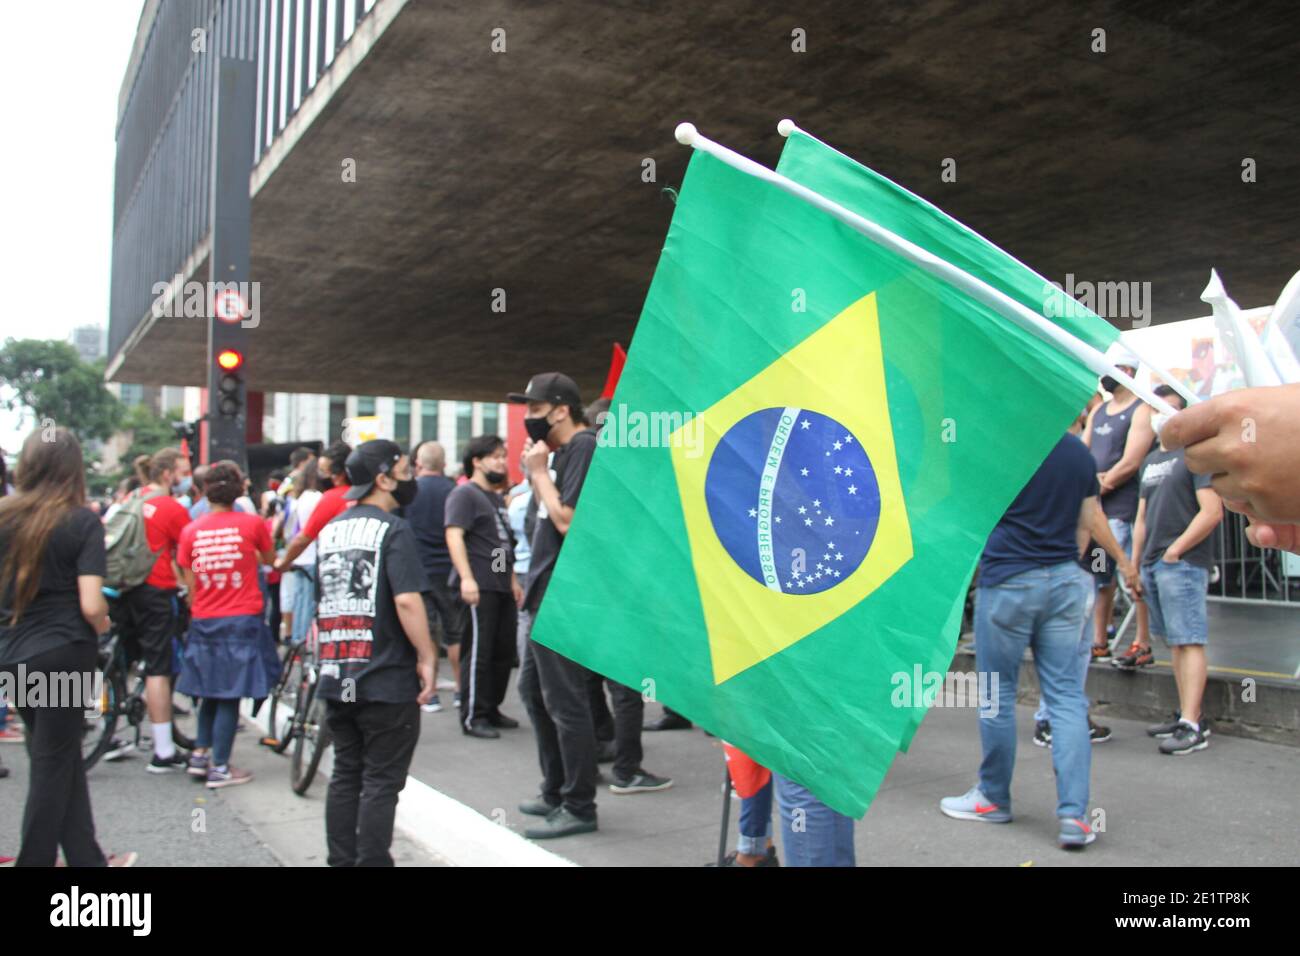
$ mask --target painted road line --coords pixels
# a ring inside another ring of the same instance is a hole
[[[536,867],[577,866],[573,862],[543,848],[412,776],[408,777],[398,803],[395,825],[404,835],[426,851],[454,866],[521,866]],[[241,711],[264,734],[268,734],[267,707],[265,703],[256,717],[251,716],[251,700],[241,702]],[[321,762],[320,774],[327,781],[332,768],[332,747]],[[289,720],[286,716],[280,728],[283,734]]]

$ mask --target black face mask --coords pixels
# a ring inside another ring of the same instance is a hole
[[[507,479],[507,473],[503,472],[484,471],[484,475],[487,481],[491,485],[497,485],[505,483]]]
[[[318,488],[323,491],[334,487],[334,482],[332,477],[321,477],[318,473]]]
[[[546,441],[548,435],[552,427],[544,416],[536,418],[524,418],[524,425],[529,438],[536,442]]]
[[[415,499],[418,489],[416,481],[410,478],[403,480],[397,480],[397,487],[392,493],[399,507],[404,507],[409,504]]]
[[[1104,390],[1113,394],[1118,386],[1119,383],[1111,376],[1108,375],[1101,378],[1101,384]]]

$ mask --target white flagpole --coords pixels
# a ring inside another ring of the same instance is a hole
[[[1170,415],[1177,414],[1174,408],[1107,361],[1102,353],[979,279],[818,193],[701,135],[692,123],[680,123],[674,134],[679,143],[701,150],[740,171],[769,183],[821,210],[851,228],[945,282],[958,288],[1009,320],[1073,356],[1098,375],[1109,375],[1161,412]]]
[[[1125,348],[1179,394],[1189,406],[1201,400],[1182,382],[1135,347],[1121,331],[1120,338]],[[793,120],[786,118],[779,122],[777,128],[780,135],[785,138],[797,131],[851,161],[857,162],[797,125]],[[1048,281],[1024,263],[1002,250],[1007,256],[1046,283]],[[1077,305],[1080,310],[1090,311],[1084,306],[1057,286],[1060,294]],[[963,224],[952,220],[973,235],[979,236]],[[918,196],[917,199],[929,205],[923,198]]]
[[[1130,338],[1126,337],[1125,333],[1121,333],[1120,341],[1125,348],[1179,394],[1186,402],[1188,407],[1203,400],[1193,393],[1182,381],[1154,362],[1145,354],[1135,346]]]

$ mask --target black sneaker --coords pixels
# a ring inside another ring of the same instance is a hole
[[[1048,747],[1051,743],[1051,731],[1050,722],[1045,720],[1040,720],[1036,722],[1035,730],[1032,738],[1035,745],[1042,747]]]
[[[487,719],[480,718],[472,721],[468,726],[462,725],[462,730],[463,734],[484,739],[497,739],[501,736],[499,732],[491,726]]]
[[[563,807],[559,807],[554,810],[540,823],[525,830],[525,838],[537,840],[556,838],[596,831],[598,827],[596,817],[586,818],[578,817]]]
[[[774,847],[768,847],[765,856],[751,867],[747,867],[737,862],[738,851],[732,851],[724,857],[723,867],[736,868],[781,867]],[[715,861],[706,865],[713,867],[719,865]]]
[[[1170,737],[1161,741],[1159,748],[1160,752],[1173,755],[1181,755],[1204,749],[1208,746],[1206,737],[1199,728],[1180,722]]]
[[[1097,724],[1089,718],[1089,732],[1090,742],[1094,744],[1106,741],[1111,738],[1111,728]]]
[[[548,816],[558,808],[559,804],[554,804],[549,802],[539,795],[539,796],[521,803],[518,807],[519,811],[524,814],[534,816],[544,817]]]
[[[670,778],[661,778],[642,770],[637,771],[630,779],[621,780],[616,778],[609,786],[611,792],[617,794],[628,794],[660,791],[672,788],[673,782]]]
[[[498,710],[493,713],[488,719],[489,724],[494,728],[505,729],[517,729],[520,725],[518,721],[505,715]]]
[[[661,717],[644,725],[643,731],[661,731],[685,729],[692,729],[693,723],[679,714],[665,712]]]
[[[189,765],[189,759],[178,750],[170,757],[164,759],[155,754],[146,768],[149,773],[162,774],[180,771],[187,772]]]

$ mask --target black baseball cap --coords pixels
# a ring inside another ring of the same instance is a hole
[[[522,393],[512,392],[507,395],[507,402],[521,404],[533,401],[537,401],[568,405],[572,408],[581,408],[581,400],[576,383],[570,377],[558,372],[548,372],[534,375]]]
[[[377,477],[382,474],[388,474],[404,454],[401,449],[395,442],[384,439],[376,439],[359,444],[348,456],[345,462],[345,471],[351,486],[343,496],[345,500],[358,500],[370,492]]]

